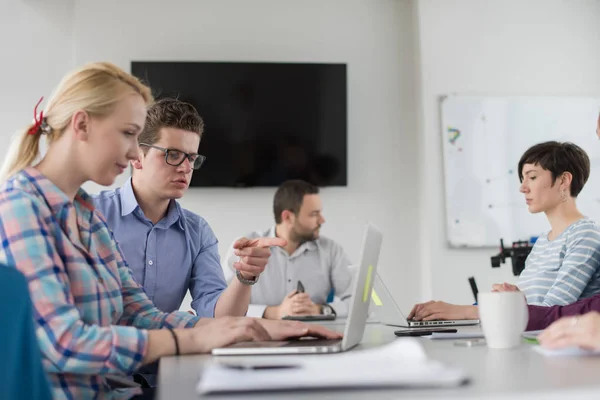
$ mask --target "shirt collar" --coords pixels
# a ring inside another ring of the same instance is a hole
[[[72,203],[69,197],[51,181],[34,167],[27,167],[22,172],[30,182],[45,199],[53,213],[56,214],[66,206]],[[91,198],[84,189],[79,188],[73,201],[78,203],[86,209],[93,212],[95,208]]]
[[[143,213],[138,203],[133,190],[132,181],[131,176],[121,188],[120,198],[121,204],[121,215],[124,216],[128,215],[138,209],[141,215]],[[182,217],[183,213],[180,206],[176,200],[171,200],[166,215],[156,224],[165,227],[169,227],[177,221],[179,226],[182,230],[185,230],[185,225]]]
[[[121,216],[125,216],[128,215],[134,211],[138,205],[135,195],[133,191],[132,182],[131,176],[127,181],[121,188],[121,193],[120,197],[121,205]]]
[[[313,251],[317,250],[317,246],[316,243],[318,239],[317,240],[313,240],[306,242],[299,247],[301,247],[305,246],[305,248],[309,251]]]

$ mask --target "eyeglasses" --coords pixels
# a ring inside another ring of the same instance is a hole
[[[198,170],[203,164],[207,157],[197,154],[189,154],[179,150],[175,149],[169,149],[157,146],[144,143],[139,143],[140,146],[144,146],[153,148],[161,151],[165,153],[165,161],[168,165],[175,166],[180,166],[187,158],[194,170]]]

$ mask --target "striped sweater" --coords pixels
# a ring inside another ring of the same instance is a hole
[[[554,240],[549,241],[546,235],[541,236],[535,244],[526,261],[525,267],[518,280],[517,286],[525,294],[528,304],[544,306],[567,305],[575,302],[581,298],[586,298],[600,293],[600,227],[592,220],[585,218],[573,223]]]

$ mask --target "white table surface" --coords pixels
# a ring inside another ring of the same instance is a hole
[[[471,378],[470,383],[453,389],[423,389],[315,390],[288,392],[267,392],[229,396],[224,395],[208,396],[221,399],[248,398],[325,399],[363,399],[367,397],[374,399],[416,398],[421,399],[476,398],[495,399],[536,398],[569,400],[575,398],[596,399],[600,398],[600,357],[546,357],[532,350],[532,345],[524,344],[517,348],[506,350],[497,350],[489,349],[485,346],[464,347],[454,346],[454,340],[431,340],[419,338],[429,357],[463,369]],[[204,365],[211,360],[211,355],[196,355],[192,356],[166,357],[160,360],[158,400],[193,399],[200,397],[195,390]],[[393,333],[398,328],[370,323],[366,327],[362,342],[351,351],[367,348],[387,343],[396,339]],[[339,322],[326,324],[332,329],[343,331],[344,325]],[[457,327],[461,331],[471,332],[479,330],[479,327]],[[326,357],[329,355],[306,355],[305,357]]]

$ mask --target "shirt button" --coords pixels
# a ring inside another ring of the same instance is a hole
[[[149,260],[148,263],[149,265],[153,265],[153,261],[151,260]]]

